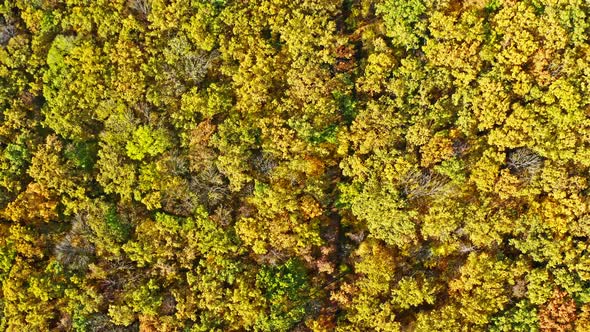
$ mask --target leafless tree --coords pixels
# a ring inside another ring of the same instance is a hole
[[[258,153],[254,153],[252,157],[251,162],[253,169],[265,176],[269,176],[276,167],[277,163],[275,159],[271,155],[267,153],[260,152]]]
[[[477,251],[477,247],[474,246],[469,244],[463,243],[461,243],[459,247],[459,252],[463,254],[469,253],[473,251]]]
[[[176,305],[177,303],[175,298],[172,294],[168,293],[163,296],[162,304],[161,304],[160,308],[160,312],[164,315],[170,315],[174,313],[176,309]]]
[[[547,69],[552,77],[557,77],[562,73],[564,65],[562,64],[564,63],[558,64],[557,64],[553,62],[549,64],[546,69]]]
[[[267,252],[267,253],[258,257],[258,262],[274,266],[285,260],[288,257],[287,254],[279,250],[274,248],[270,248]]]
[[[168,168],[167,169],[173,174],[177,176],[182,176],[187,174],[189,170],[187,157],[179,152],[178,150],[174,150],[171,154],[167,160],[167,164]]]
[[[448,189],[447,185],[449,181],[447,178],[431,170],[426,169],[424,170],[416,170],[408,172],[402,181],[402,189],[404,194],[409,198],[429,197],[445,193]]]
[[[92,332],[119,332],[132,331],[138,328],[137,327],[136,324],[132,324],[132,325],[128,327],[124,327],[118,326],[111,322],[109,316],[103,313],[97,313],[90,316],[87,321],[86,324],[87,331]]]
[[[11,22],[7,22],[3,24],[0,24],[0,44],[3,45],[7,44],[10,39],[13,38],[16,34],[16,29],[14,25],[15,24],[9,23]]]
[[[135,108],[139,114],[139,115],[145,119],[146,123],[151,123],[152,121],[152,110],[149,104],[145,102],[139,102],[139,103],[135,105]]]
[[[198,198],[193,195],[187,195],[186,193],[188,189],[188,184],[183,185],[179,185],[169,189],[163,192],[162,198],[163,210],[167,212],[175,215],[184,216],[188,216],[192,214],[198,204]]]
[[[200,197],[203,203],[207,203],[210,206],[215,206],[223,201],[224,198],[230,193],[222,175],[214,165],[210,165],[191,178],[190,185],[190,189]]]
[[[510,171],[518,176],[522,179],[529,180],[541,170],[543,165],[543,159],[537,154],[529,148],[523,147],[524,148],[519,148],[508,154],[508,158],[507,165]]]
[[[218,58],[220,54],[218,50],[214,50],[208,53],[206,52],[201,52],[187,55],[183,58],[184,68],[184,73],[187,77],[195,82],[200,83],[204,78],[212,64],[214,60]]]
[[[460,156],[464,154],[469,148],[469,144],[467,141],[459,139],[460,140],[455,140],[453,143],[453,151],[455,156]]]
[[[137,12],[142,18],[147,18],[147,17],[151,11],[151,7],[150,0],[129,0],[129,7],[133,10]]]
[[[364,239],[366,236],[365,232],[366,231],[362,230],[358,232],[349,232],[345,234],[345,235],[353,241],[360,244]]]
[[[222,204],[220,204],[215,210],[213,217],[222,227],[226,227],[230,225],[233,219],[231,209],[227,207]]]
[[[73,221],[72,230],[56,245],[55,250],[56,259],[65,266],[73,270],[83,270],[87,268],[92,259],[94,252],[94,245],[89,241],[90,231],[86,224],[84,215],[78,214]]]

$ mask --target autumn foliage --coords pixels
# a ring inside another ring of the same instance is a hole
[[[0,5],[0,330],[5,331],[494,331],[590,331],[590,2],[583,0],[29,0],[5,0]]]

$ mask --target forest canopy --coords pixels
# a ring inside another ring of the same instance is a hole
[[[580,0],[4,0],[0,8],[0,331],[340,331],[590,331],[590,1]]]

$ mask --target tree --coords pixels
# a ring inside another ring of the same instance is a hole
[[[287,331],[297,322],[301,320],[306,313],[306,306],[308,299],[309,286],[305,269],[301,263],[292,259],[276,267],[262,267],[256,278],[256,283],[270,303],[270,311],[261,317],[259,317],[255,326],[264,331],[269,331],[273,330],[282,331]]]
[[[419,1],[412,1],[406,2],[394,0],[381,2],[377,7],[377,14],[383,15],[383,19],[388,36],[392,38],[396,46],[401,46],[410,49],[418,48],[424,35],[426,29],[424,20],[420,17],[425,13],[427,8],[423,2]]]
[[[48,102],[42,111],[45,117],[44,124],[63,137],[82,140],[93,136],[95,126],[93,111],[101,100],[106,88],[102,74],[106,69],[102,61],[101,51],[89,41],[79,41],[72,37],[59,36],[55,38],[47,55],[47,63],[49,68],[43,77],[45,83],[43,93]]]
[[[170,145],[169,139],[166,132],[162,129],[158,129],[154,130],[146,126],[140,126],[132,133],[132,140],[128,142],[126,146],[127,154],[131,159],[140,160],[147,156],[155,156],[160,154],[166,150]]]
[[[573,323],[576,319],[576,305],[573,299],[567,297],[567,293],[556,289],[553,293],[552,297],[548,303],[539,311],[539,318],[541,330],[546,331],[565,331],[573,329]]]

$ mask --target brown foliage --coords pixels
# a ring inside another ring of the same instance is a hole
[[[355,51],[352,45],[342,45],[337,47],[335,51],[336,61],[335,69],[339,72],[346,72],[351,70],[356,67],[355,55]]]
[[[542,331],[554,331],[558,332],[565,331],[569,331],[573,330],[573,325],[576,320],[576,305],[573,299],[569,296],[567,292],[555,288],[552,298],[540,309],[539,316],[540,326]]]
[[[46,221],[54,220],[57,216],[57,202],[53,196],[49,192],[45,187],[38,183],[31,183],[24,192],[20,193],[18,197],[14,201],[9,204],[3,214],[5,218],[13,221],[28,222]]]

